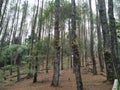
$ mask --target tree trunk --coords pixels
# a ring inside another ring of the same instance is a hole
[[[60,0],[55,0],[55,22],[54,35],[54,51],[55,49],[54,53],[55,51],[54,65],[54,72],[53,76],[52,83],[51,85],[57,87],[59,85],[59,81],[60,69],[60,49],[59,42],[60,38],[59,35],[60,37],[59,24],[59,13],[60,9],[59,11],[60,7]]]
[[[7,17],[7,22],[6,23],[4,32],[2,37],[1,40],[0,46],[2,47],[0,49],[1,51],[4,44],[7,33],[7,31],[10,19],[10,16]]]
[[[8,41],[10,45],[12,43],[11,40],[12,42],[11,38],[12,40],[13,29],[15,20],[17,9],[18,3],[17,1],[15,8],[14,14],[12,20],[12,24],[10,30]]]
[[[17,56],[16,60],[17,70],[17,81],[20,81],[20,67],[22,56],[21,55],[17,53],[17,54],[16,58]]]
[[[49,29],[48,34],[48,39],[47,46],[48,44],[47,49],[48,47],[47,52],[46,65],[46,73],[48,73],[48,64],[49,56],[50,44],[50,36],[51,38],[50,32],[52,24],[52,16],[51,14],[50,21]]]
[[[42,23],[42,19],[41,19],[43,15],[43,12],[44,0],[42,0],[42,5],[40,11],[39,23],[38,30],[38,39],[40,40],[41,39],[41,35]]]
[[[93,33],[94,29],[93,22],[93,17],[91,4],[91,0],[89,0],[90,10],[90,20],[91,34],[91,39],[90,37],[91,41],[90,48],[91,53],[91,57],[93,65],[93,74],[96,75],[97,74],[96,63],[96,62],[94,54],[94,38]]]
[[[20,81],[20,67],[21,66],[17,65],[17,81]]]
[[[83,90],[83,86],[81,77],[80,66],[80,60],[78,46],[76,38],[76,17],[75,19],[76,15],[76,9],[75,0],[71,0],[72,6],[72,14],[71,12],[72,16],[71,18],[72,22],[72,26],[71,39],[71,43],[72,41],[71,46],[73,54],[73,55],[74,69],[75,73],[77,88],[77,90]]]
[[[2,7],[4,0],[0,0],[0,18],[1,16]]]
[[[23,27],[26,20],[27,12],[28,5],[28,1],[25,1],[23,7],[22,17],[21,21],[20,26],[19,38],[19,42],[21,45],[23,32]]]
[[[69,36],[69,42],[71,46],[71,26],[70,19],[68,20],[68,24]],[[70,67],[73,68],[73,57],[71,56],[73,56],[70,52],[69,58],[70,56]]]
[[[64,36],[65,24],[63,20],[61,30],[61,55],[60,59],[61,63],[61,70],[65,69],[63,67],[63,54],[64,42]]]
[[[31,38],[32,36],[31,41],[31,56],[34,57],[33,54],[33,45],[34,41],[33,43],[35,31],[37,19],[38,13],[39,4],[39,0],[38,1],[38,3],[37,8],[35,13],[35,17],[33,13],[34,18],[33,16],[34,21],[32,27],[32,28],[31,32],[32,30],[31,34]],[[34,76],[33,83],[37,82],[37,73],[38,69],[37,71],[38,67],[38,51],[36,51],[36,57],[35,70]]]
[[[108,0],[108,9],[109,21],[110,25],[111,37],[111,49],[113,56],[113,60],[117,74],[119,82],[120,84],[120,66],[119,68],[120,64],[120,61],[118,53],[118,48],[117,35],[115,25],[115,20],[113,10],[113,0]]]
[[[15,44],[16,43],[15,40],[16,33],[18,29],[19,16],[20,12],[20,7],[19,9],[21,2],[21,0],[19,0],[17,8],[17,18],[16,16],[17,19],[15,23],[16,23],[14,27],[13,36],[12,40],[12,44]]]
[[[97,27],[97,31],[98,45],[98,55],[100,66],[100,71],[103,72],[104,66],[103,57],[102,50],[103,52],[102,45],[102,38],[101,34],[100,23],[99,17],[98,13],[99,15],[98,9],[98,5],[96,0],[96,18],[97,22],[96,23]]]
[[[49,51],[50,47],[49,49],[50,39],[50,28],[49,30],[48,37],[48,41],[47,46],[48,44],[47,49],[48,47],[47,52],[46,66],[46,73],[48,73],[48,63],[49,55]]]
[[[1,17],[0,23],[0,27],[1,31],[0,29],[0,35],[1,35],[3,27],[2,25],[4,18],[4,17],[7,7],[9,0],[6,0],[5,5],[3,11],[3,13]]]
[[[36,56],[35,69],[34,78],[33,79],[33,83],[37,82],[38,70],[38,57]],[[35,54],[38,55],[38,54],[39,53]]]
[[[107,21],[106,12],[105,4],[105,0],[98,0],[99,10],[100,17],[101,21],[102,28],[104,43],[104,55],[105,59],[106,69],[107,80],[111,82],[113,82],[115,77],[115,72],[113,62],[112,54],[111,49],[111,43],[110,36],[109,32],[110,34]]]

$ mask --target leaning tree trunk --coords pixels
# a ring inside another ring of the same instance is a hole
[[[73,58],[74,62],[73,60],[74,64],[74,68],[76,80],[77,88],[77,90],[83,90],[83,85],[81,77],[80,66],[80,60],[79,53],[79,49],[76,39],[76,9],[75,0],[71,0],[72,6],[72,14],[71,12],[72,16],[71,18],[72,22],[71,20],[72,25],[71,38],[71,46],[73,54]]]
[[[19,9],[21,2],[21,0],[19,0],[17,8],[17,9],[16,22],[15,22],[13,34],[12,39],[12,44],[13,44],[17,43],[15,42],[16,40],[15,39],[17,31],[18,25],[19,20],[20,8]]]
[[[22,17],[21,21],[20,26],[19,38],[19,42],[21,45],[23,32],[23,27],[26,20],[27,12],[28,5],[28,1],[24,2],[23,8]]]
[[[12,42],[12,41],[11,38],[12,40],[13,29],[15,21],[16,13],[17,15],[17,9],[18,3],[17,1],[15,8],[14,14],[12,18],[12,23],[9,35],[8,42],[10,45]]]
[[[4,20],[4,16],[7,9],[7,7],[9,0],[6,0],[5,4],[2,15],[0,21],[0,36],[1,34],[3,29],[3,25],[2,25]]]
[[[1,38],[0,48],[0,52],[1,51],[4,44],[5,40],[7,36],[7,30],[9,25],[10,19],[10,15],[9,17],[8,15],[7,20],[5,27],[4,32]]]
[[[100,17],[101,21],[102,28],[104,43],[104,55],[105,59],[106,69],[107,80],[111,82],[113,82],[115,77],[115,72],[113,63],[113,59],[111,49],[111,41],[110,36],[109,32],[110,34],[107,21],[106,12],[105,4],[105,0],[98,0],[99,10]]]
[[[54,53],[55,51],[54,65],[54,72],[53,76],[52,83],[51,85],[57,87],[59,85],[59,81],[60,67],[60,49],[59,42],[60,38],[59,35],[60,37],[59,24],[59,14],[60,4],[60,0],[55,0],[55,22],[54,35],[54,51],[55,49]]]
[[[117,74],[119,82],[120,84],[120,62],[118,54],[118,48],[117,39],[117,35],[115,25],[115,20],[113,10],[113,0],[108,0],[108,9],[109,21],[110,25],[111,37],[111,48],[113,56],[113,60],[115,65],[115,67]]]
[[[4,0],[0,0],[0,18],[1,16],[2,7]]]
[[[90,20],[91,34],[91,44],[90,49],[91,53],[91,57],[93,65],[93,74],[96,75],[97,74],[96,63],[95,57],[94,54],[94,41],[93,30],[94,32],[93,23],[93,17],[91,4],[91,0],[89,0],[90,10]]]

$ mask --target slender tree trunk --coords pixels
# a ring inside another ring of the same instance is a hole
[[[10,31],[9,38],[8,39],[10,45],[11,43],[12,39],[11,41],[12,37],[13,29],[15,20],[17,9],[18,3],[17,1],[15,8],[14,14],[12,20],[11,30]]]
[[[19,9],[21,2],[21,0],[19,0],[17,8],[17,15],[16,19],[17,17],[16,24],[15,23],[14,28],[12,40],[12,44],[13,44],[17,43],[15,41],[15,36],[18,29],[19,16],[20,12],[20,7]]]
[[[4,44],[7,33],[7,31],[10,19],[10,15],[9,17],[8,15],[6,25],[5,24],[5,29],[3,35],[1,39],[1,43],[0,44],[1,48],[0,52],[2,50],[3,44]]]
[[[74,62],[73,60],[74,64],[74,68],[76,80],[77,88],[77,90],[83,90],[83,85],[81,77],[80,66],[80,60],[78,46],[76,39],[76,17],[75,19],[76,15],[76,9],[75,0],[71,0],[72,6],[72,18],[71,16],[72,23],[72,27],[71,40],[72,44],[71,42],[71,46],[73,54],[73,58]]]
[[[115,20],[113,10],[113,0],[108,0],[108,12],[110,25],[111,37],[111,49],[113,56],[113,60],[117,74],[119,82],[120,84],[120,61],[118,53],[118,48],[117,35],[115,25]]]
[[[111,48],[111,42],[109,30],[107,21],[106,12],[105,4],[105,0],[98,0],[99,10],[100,17],[101,21],[102,28],[104,43],[104,55],[105,59],[106,69],[107,80],[111,82],[113,82],[115,77],[115,72],[114,68],[112,55]]]
[[[17,81],[20,81],[20,67],[22,56],[21,55],[17,53],[16,63],[17,65]]]
[[[5,5],[3,11],[3,13],[1,17],[0,24],[0,36],[1,34],[3,29],[2,22],[3,24],[4,17],[7,7],[9,0],[6,0]]]
[[[103,52],[102,45],[102,39],[100,25],[99,14],[98,9],[98,5],[96,0],[96,16],[97,24],[96,22],[97,27],[97,31],[98,45],[98,54],[100,66],[100,71],[103,72],[104,66],[103,57],[102,50]]]
[[[51,38],[50,32],[52,25],[52,15],[51,13],[50,22],[48,34],[48,39],[47,46],[48,44],[47,49],[48,47],[47,52],[46,65],[46,73],[48,73],[48,64],[49,56],[50,44],[50,36]]]
[[[63,67],[63,54],[64,42],[64,36],[65,24],[63,20],[62,24],[61,33],[61,59],[60,57],[61,65],[61,70],[65,69]]]
[[[44,0],[42,0],[42,6],[40,12],[39,23],[39,25],[38,28],[39,26],[38,31],[38,37],[40,41],[41,38],[41,34],[42,24],[42,20],[41,19],[43,15],[43,12]]]
[[[71,46],[71,26],[70,19],[68,20],[68,24],[69,36],[69,42]],[[70,56],[70,67],[73,68],[73,56],[72,58],[73,54],[71,52],[69,58]]]
[[[33,51],[33,43],[35,31],[37,19],[38,13],[39,4],[39,0],[38,1],[37,10],[36,11],[33,24],[32,29],[31,38],[32,36],[31,43],[31,56],[34,57],[32,53]],[[34,76],[33,83],[37,82],[37,78],[38,64],[38,56],[37,58],[38,54],[38,51],[36,51],[36,57],[35,61],[36,59],[35,66],[35,71]],[[33,16],[34,16],[34,15],[33,14]]]
[[[55,0],[55,22],[54,35],[54,51],[55,49],[54,53],[55,51],[54,65],[54,72],[53,76],[52,83],[51,85],[57,87],[59,85],[59,81],[60,69],[60,49],[59,42],[60,38],[59,35],[60,37],[59,24],[59,14],[60,4],[60,0]]]
[[[2,7],[4,0],[0,0],[0,18],[1,16]]]
[[[48,34],[48,39],[47,46],[48,44],[47,49],[48,47],[47,52],[46,66],[46,73],[48,73],[48,62],[49,56],[49,52],[50,46],[49,48],[50,40],[50,28]],[[51,28],[51,25],[50,26]]]
[[[90,49],[91,53],[91,57],[93,65],[93,74],[96,75],[97,74],[96,63],[95,57],[94,54],[94,38],[93,33],[94,29],[93,22],[93,17],[91,4],[91,0],[89,0],[90,10],[90,20],[91,34],[91,45]]]
[[[22,17],[21,21],[20,26],[19,38],[19,42],[21,45],[22,40],[23,28],[24,23],[25,23],[27,12],[28,5],[28,1],[24,2],[23,8],[24,8],[22,13]]]

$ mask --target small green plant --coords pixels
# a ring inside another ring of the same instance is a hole
[[[28,70],[28,78],[30,78],[34,76],[35,71],[33,70]]]

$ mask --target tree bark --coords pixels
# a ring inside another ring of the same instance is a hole
[[[0,18],[1,16],[2,7],[4,0],[0,0]]]
[[[106,12],[105,4],[105,0],[98,0],[99,10],[100,17],[102,28],[104,43],[104,55],[105,59],[106,69],[107,80],[111,82],[113,82],[115,77],[115,72],[114,68],[112,55],[111,48],[111,43],[110,34],[107,21]]]
[[[72,14],[71,18],[72,22],[72,27],[71,40],[71,46],[73,54],[73,55],[74,69],[75,73],[77,88],[77,90],[83,90],[83,85],[81,77],[80,66],[80,60],[78,46],[76,39],[76,9],[75,0],[71,0],[72,6],[72,13],[70,14]]]
[[[65,30],[64,32],[65,28],[65,24],[63,20],[61,30],[61,55],[60,59],[61,65],[61,70],[63,70],[64,69],[63,64],[63,55],[64,43],[64,36]]]
[[[31,44],[32,48],[33,49],[33,43],[35,31],[37,19],[38,13],[39,4],[39,0],[38,1],[37,9],[35,14],[34,21],[32,28],[32,34],[31,32],[32,40],[31,42],[32,46]],[[37,78],[38,66],[38,51],[36,51],[36,58],[35,67],[35,71],[34,76],[33,83],[37,82]],[[33,50],[32,51],[31,49],[31,54],[33,51]],[[32,53],[31,55],[33,56]]]
[[[51,85],[57,87],[59,85],[59,81],[60,69],[60,49],[59,42],[60,38],[59,35],[60,37],[59,24],[59,19],[60,5],[60,0],[55,0],[55,22],[54,35],[54,50],[55,54],[54,61],[54,72],[53,76],[52,83]]]
[[[7,7],[9,0],[6,0],[5,5],[3,11],[3,13],[1,17],[0,24],[0,36],[1,34],[3,29],[2,22],[3,24],[4,17]]]
[[[91,57],[93,65],[93,74],[96,75],[97,74],[96,63],[95,57],[94,54],[94,38],[93,33],[94,29],[93,22],[93,17],[91,4],[91,0],[89,0],[90,10],[90,20],[91,34],[91,39],[90,37],[91,41],[90,49],[91,53]]]
[[[28,5],[28,1],[25,1],[23,7],[22,17],[21,21],[20,26],[19,38],[19,42],[21,45],[22,40],[23,28],[23,26],[26,20],[27,12]]]
[[[111,49],[113,57],[113,60],[117,74],[117,76],[120,84],[120,61],[118,53],[118,48],[117,35],[115,25],[115,20],[113,10],[113,0],[108,0],[108,9],[109,21],[110,25],[111,37]]]
[[[103,52],[102,43],[102,38],[100,26],[100,19],[99,18],[98,5],[96,0],[96,19],[97,23],[96,21],[97,28],[97,32],[98,44],[98,55],[100,67],[100,71],[103,72],[104,66],[103,57],[102,50]]]
[[[43,12],[44,0],[42,0],[42,5],[40,11],[39,23],[38,30],[38,39],[40,40],[41,39],[41,35],[42,23],[42,19],[41,19],[43,15]]]

